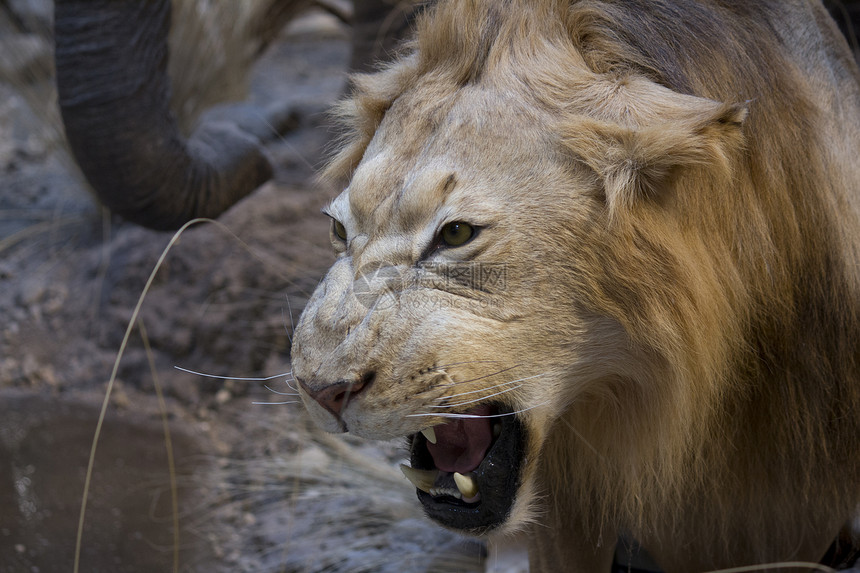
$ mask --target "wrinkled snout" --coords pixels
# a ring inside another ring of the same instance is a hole
[[[299,383],[299,391],[306,406],[316,422],[327,431],[336,432],[349,431],[350,426],[345,415],[352,404],[364,397],[377,376],[378,353],[383,346],[380,339],[384,336],[382,324],[390,309],[379,305],[375,293],[385,294],[390,287],[384,278],[360,276],[356,279],[352,266],[347,260],[339,260],[331,269],[310,300],[298,323],[294,334],[292,351],[293,373]]]

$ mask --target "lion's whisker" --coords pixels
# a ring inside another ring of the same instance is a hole
[[[284,309],[282,307],[282,313],[287,315],[289,319],[290,327],[289,331],[287,331],[287,335],[292,347],[292,334],[295,330],[292,314],[292,310],[288,293],[285,298],[287,305],[287,311],[289,312],[284,312]],[[286,320],[284,320],[285,324],[283,325],[286,331]]]
[[[473,364],[492,363],[497,363],[502,362],[497,360],[492,360],[480,359],[482,360],[465,361],[457,362],[434,366],[430,370],[442,370],[453,366],[457,366]]]
[[[454,404],[441,405],[429,406],[431,408],[451,408],[469,404],[477,402],[515,390],[523,386],[522,385],[518,385],[513,387],[505,389],[495,393],[484,396],[479,397],[472,400],[461,402]]]
[[[292,380],[292,372],[281,373],[265,377],[248,377],[226,376],[204,373],[188,369],[174,365],[174,368],[181,371],[199,376],[210,378],[227,380],[250,381],[266,381],[288,376]]]
[[[298,401],[294,401],[274,402],[255,402],[257,401],[251,403],[254,405],[277,405],[298,404],[302,402]]]
[[[494,376],[516,367],[520,365],[517,365],[512,367],[478,377],[449,384],[443,384],[435,385],[427,389],[421,391],[415,394],[415,398],[430,393],[438,393],[442,389],[469,383]],[[452,398],[470,393],[474,393],[474,391],[470,391],[446,396],[438,396],[432,399],[437,400],[443,400]],[[485,390],[490,390],[503,385],[518,382],[515,380],[513,381],[504,382],[484,389]],[[494,361],[485,361],[488,362],[496,362]]]
[[[278,395],[289,396],[299,396],[299,394],[294,392],[283,392],[277,391],[273,389],[269,386],[268,385],[264,385],[264,389],[265,388],[271,392]]]
[[[436,399],[437,401],[448,400],[461,396],[483,392],[507,385],[514,384],[545,375],[544,373],[531,376],[519,379],[500,383],[486,388],[454,394],[449,396],[443,396]],[[447,386],[451,386],[449,385],[442,385],[442,387]]]
[[[287,326],[287,309],[282,308],[282,320],[284,324],[283,328],[287,336],[291,346],[292,346],[292,339],[291,330]],[[290,319],[291,321],[291,316]]]
[[[493,391],[495,389],[518,383],[517,379],[512,381],[508,381],[475,390],[468,391],[455,394],[442,396],[435,398],[437,402],[447,401],[464,396],[485,392]]]
[[[492,418],[496,418],[514,415],[522,413],[551,403],[553,401],[549,400],[526,408],[512,412],[497,414],[486,415],[466,414],[444,413],[429,413],[409,414],[405,417],[434,417],[458,419],[469,419]]]
[[[506,368],[487,374],[477,377],[448,384],[440,385],[436,387],[451,387],[469,383],[484,379],[495,376],[513,369],[520,365],[516,365]]]

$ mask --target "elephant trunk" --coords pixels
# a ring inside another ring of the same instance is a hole
[[[140,225],[159,230],[175,229],[194,217],[215,217],[270,178],[273,171],[256,138],[227,122],[202,123],[186,141],[179,132],[176,120],[169,108],[170,82],[166,71],[168,58],[167,38],[170,26],[171,8],[169,0],[55,0],[56,71],[60,106],[67,138],[79,166],[102,201],[111,210]]]

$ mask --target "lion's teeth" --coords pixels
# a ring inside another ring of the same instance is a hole
[[[421,431],[422,434],[430,443],[435,444],[437,443],[437,439],[433,427],[429,427],[422,430]]]
[[[408,480],[417,488],[427,493],[431,493],[430,491],[433,487],[438,476],[440,470],[424,470],[413,468],[404,464],[400,464],[400,469]]]
[[[464,498],[473,498],[478,492],[477,484],[473,477],[464,475],[457,472],[454,472],[453,476],[456,486]]]

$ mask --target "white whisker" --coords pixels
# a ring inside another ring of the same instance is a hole
[[[440,370],[448,368],[454,366],[458,366],[470,364],[493,363],[498,363],[502,361],[494,360],[475,360],[473,361],[465,361],[446,364],[436,366],[430,369],[435,370]]]
[[[502,417],[514,415],[536,408],[546,405],[553,401],[550,400],[514,412],[500,414],[486,415],[460,414],[432,413],[410,414],[405,417],[435,417],[459,419],[469,419],[492,418]]]
[[[292,315],[292,311],[290,302],[289,297],[289,293],[285,297],[287,305],[289,321],[290,323],[290,329],[287,333],[287,335],[292,347],[292,332],[293,334],[295,329]],[[286,329],[286,323],[285,325],[285,331]]]
[[[482,396],[469,401],[461,402],[454,404],[443,405],[429,406],[431,408],[451,408],[469,404],[482,401],[486,399],[506,393],[517,389],[522,387],[522,385],[518,385],[486,396]]]
[[[514,384],[544,375],[543,373],[531,376],[497,384],[489,387],[476,390],[459,393],[448,396],[443,396],[435,399],[438,401],[449,400],[456,397],[478,393],[490,390],[507,385]]]
[[[291,377],[291,372],[278,374],[266,377],[247,377],[225,376],[216,375],[199,372],[188,369],[178,366],[174,366],[175,369],[188,373],[204,377],[227,380],[250,381],[267,381],[287,376]]]
[[[450,395],[441,396],[434,399],[437,401],[447,401],[463,396],[485,392],[489,391],[516,383],[518,381],[506,381],[498,384],[475,390],[458,393]]]
[[[288,329],[287,324],[287,309],[282,307],[282,320],[284,324],[283,328],[287,336],[291,346],[292,346],[292,339],[291,330]]]
[[[253,405],[278,405],[295,404],[302,403],[299,401],[285,401],[283,402],[252,402]]]
[[[513,366],[500,370],[474,378],[469,379],[444,385],[440,385],[439,387],[451,387],[465,384],[492,377],[518,367],[519,366]]]
[[[292,392],[284,392],[276,391],[269,386],[264,384],[264,388],[275,394],[285,396],[299,396],[299,394]]]

